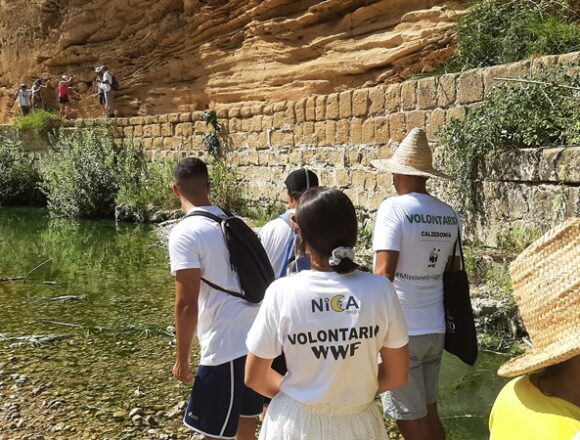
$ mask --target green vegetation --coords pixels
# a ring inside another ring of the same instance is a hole
[[[158,210],[173,210],[179,208],[179,201],[171,191],[174,162],[155,162],[151,163],[146,161],[143,150],[140,146],[130,143],[119,153],[118,162],[118,168],[119,190],[115,199],[116,207],[115,213],[117,218],[129,219],[141,222],[148,220],[151,214]]]
[[[440,130],[440,140],[435,155],[440,167],[458,179],[448,184],[448,189],[456,191],[459,196],[462,212],[477,209],[471,182],[485,175],[481,159],[487,157],[491,159],[497,158],[500,153],[515,148],[536,147],[545,145],[578,143],[577,130],[580,111],[575,95],[580,89],[580,77],[559,68],[551,68],[531,78],[538,83],[520,82],[502,83],[487,96],[481,106],[469,112],[464,120],[454,119]]]
[[[228,154],[231,149],[231,141],[228,135],[226,128],[219,122],[215,111],[206,111],[205,116],[206,125],[210,126],[211,130],[203,136],[203,142],[209,157],[211,158],[209,164],[211,184],[211,189],[210,198],[213,204],[230,211],[239,212],[243,210],[243,200],[240,196],[239,183],[239,177],[234,167],[232,167],[228,160]]]
[[[261,227],[270,221],[278,217],[286,211],[285,205],[277,201],[267,203],[263,203],[258,206],[244,206],[242,213],[243,216],[249,218],[252,222],[252,227]]]
[[[58,113],[40,109],[33,112],[25,116],[19,116],[14,119],[13,123],[21,131],[29,130],[35,132],[35,133],[46,134],[63,125],[64,120]]]
[[[17,138],[13,136],[5,135],[7,136],[0,136],[0,205],[13,205],[17,204],[22,205],[37,204],[42,202],[42,195],[39,190],[38,185],[40,178],[38,171],[34,168],[30,160],[26,158],[21,144]]]
[[[455,55],[445,68],[448,72],[507,63],[524,59],[532,55],[561,54],[580,50],[580,30],[578,13],[565,0],[480,0],[473,3],[468,13],[460,20],[457,34],[458,44]]]
[[[70,217],[87,217],[104,218],[113,216],[115,207],[115,198],[120,185],[116,169],[117,155],[109,127],[97,125],[82,130],[77,130],[65,136],[61,136],[51,147],[51,151],[44,158],[41,164],[41,170],[43,178],[42,188],[47,197],[49,209],[52,215]]]
[[[224,159],[231,148],[231,144],[226,127],[218,121],[217,115],[215,111],[206,111],[204,114],[206,125],[212,129],[204,135],[202,140],[208,154],[212,157],[218,159]]]
[[[49,152],[40,160],[40,175],[25,158],[20,145],[16,139],[0,138],[0,204],[26,204],[38,198],[38,194],[46,196],[51,215],[59,217],[112,218],[141,222],[151,220],[153,216],[160,218],[159,214],[179,208],[179,202],[171,190],[174,162],[147,162],[141,145],[126,140],[122,149],[115,146],[110,126],[100,123],[75,130],[50,138]],[[213,203],[226,209],[238,212],[243,208],[238,185],[239,177],[227,160],[229,141],[217,120],[212,119],[212,112],[208,116],[208,123],[212,128],[211,134],[218,144],[208,144],[210,177],[212,184],[211,198]],[[39,187],[42,192],[34,190]]]
[[[243,209],[243,201],[240,196],[239,181],[239,177],[235,169],[224,159],[220,159],[214,158],[209,164],[211,185],[210,200],[215,205],[230,211],[239,212]]]
[[[110,127],[103,125],[94,125],[60,137],[42,163],[42,188],[48,199],[48,206],[52,215],[70,217],[111,218],[129,219],[140,222],[147,221],[154,211],[175,209],[179,207],[178,202],[171,191],[173,165],[169,163],[149,163],[145,159],[142,147],[131,143],[120,149],[114,145]]]
[[[520,253],[530,245],[542,235],[542,231],[540,229],[530,228],[512,228],[507,231],[498,237],[498,248],[518,254]]]

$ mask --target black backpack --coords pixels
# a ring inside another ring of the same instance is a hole
[[[111,74],[112,77],[111,88],[116,91],[120,89],[119,83],[115,75]]]
[[[274,273],[268,257],[256,233],[241,219],[224,210],[225,218],[220,217],[205,211],[196,210],[184,217],[201,216],[212,220],[220,224],[230,256],[230,263],[232,268],[238,275],[242,292],[231,291],[202,278],[203,282],[213,288],[243,299],[251,303],[260,303],[264,297],[265,291],[275,279]]]

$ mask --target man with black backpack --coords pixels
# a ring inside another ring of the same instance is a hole
[[[98,85],[104,96],[104,106],[106,114],[109,118],[114,116],[113,101],[113,92],[119,89],[118,81],[113,74],[109,71],[107,65],[100,66],[100,72],[96,72],[100,74],[101,80]]]
[[[262,411],[263,398],[243,384],[246,353],[245,339],[257,313],[266,285],[273,280],[273,273],[264,251],[254,233],[239,219],[209,202],[210,183],[206,164],[198,158],[187,158],[180,161],[175,168],[173,192],[180,200],[186,216],[170,231],[169,246],[171,272],[176,278],[175,318],[176,322],[177,357],[172,373],[181,382],[190,382],[193,376],[189,361],[194,333],[196,329],[200,347],[200,362],[184,419],[185,425],[208,438],[247,440],[255,439],[257,417]]]

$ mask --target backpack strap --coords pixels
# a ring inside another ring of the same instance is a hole
[[[181,221],[187,218],[196,216],[200,217],[204,217],[214,221],[219,224],[222,225],[224,218],[221,217],[203,210],[196,210],[191,212],[185,216],[179,221]],[[222,287],[202,277],[201,280],[213,289],[221,291],[240,298],[244,298],[243,293],[238,292],[229,290]],[[231,213],[223,209],[222,210],[228,217],[232,217]]]
[[[196,211],[191,212],[183,217],[180,221],[181,221],[187,218],[197,216],[204,217],[212,220],[220,224],[225,220],[221,217],[206,211],[200,210],[194,210]],[[232,216],[230,215],[224,211],[224,212],[228,216]]]
[[[292,260],[293,254],[294,254],[298,237],[295,231],[292,228],[292,239],[288,243],[284,253],[284,263],[282,267],[281,271],[278,278],[285,277],[288,266]],[[289,210],[279,216],[279,218],[286,222],[291,229],[290,216]]]

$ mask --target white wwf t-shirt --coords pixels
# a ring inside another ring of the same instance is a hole
[[[246,336],[258,311],[259,306],[210,287],[201,281],[198,302],[198,318],[197,331],[201,352],[200,365],[213,366],[222,364],[247,354],[245,343]],[[214,284],[232,291],[240,291],[239,281],[236,273],[231,270],[228,250],[219,224],[213,220],[197,216],[181,220],[172,230],[169,239],[169,246],[171,273],[175,274],[178,270],[197,268],[201,269],[201,276]],[[200,208],[194,208],[191,212],[195,210],[205,210],[215,215],[224,216],[223,211],[213,205]]]
[[[306,270],[291,277],[278,279],[268,289],[260,310],[247,338],[247,347],[250,352],[261,358],[272,359],[284,352],[288,370],[281,383],[281,391],[292,398],[306,404],[356,405],[365,404],[373,400],[378,388],[378,370],[377,355],[382,347],[399,348],[407,344],[408,339],[405,322],[392,284],[385,278],[358,271],[345,275],[329,272]]]
[[[460,220],[452,208],[443,202],[427,194],[412,193],[390,198],[383,201],[378,210],[373,239],[373,251],[390,250],[400,252],[394,281],[394,285],[406,319],[410,335],[417,335],[437,333],[445,333],[445,322],[443,300],[443,273],[457,237],[460,224]]]
[[[258,235],[268,256],[277,279],[282,275],[282,271],[286,268],[286,264],[288,257],[289,244],[294,238],[295,234],[288,222],[279,217],[264,225],[260,230]],[[287,212],[293,214],[295,210],[291,210]]]

